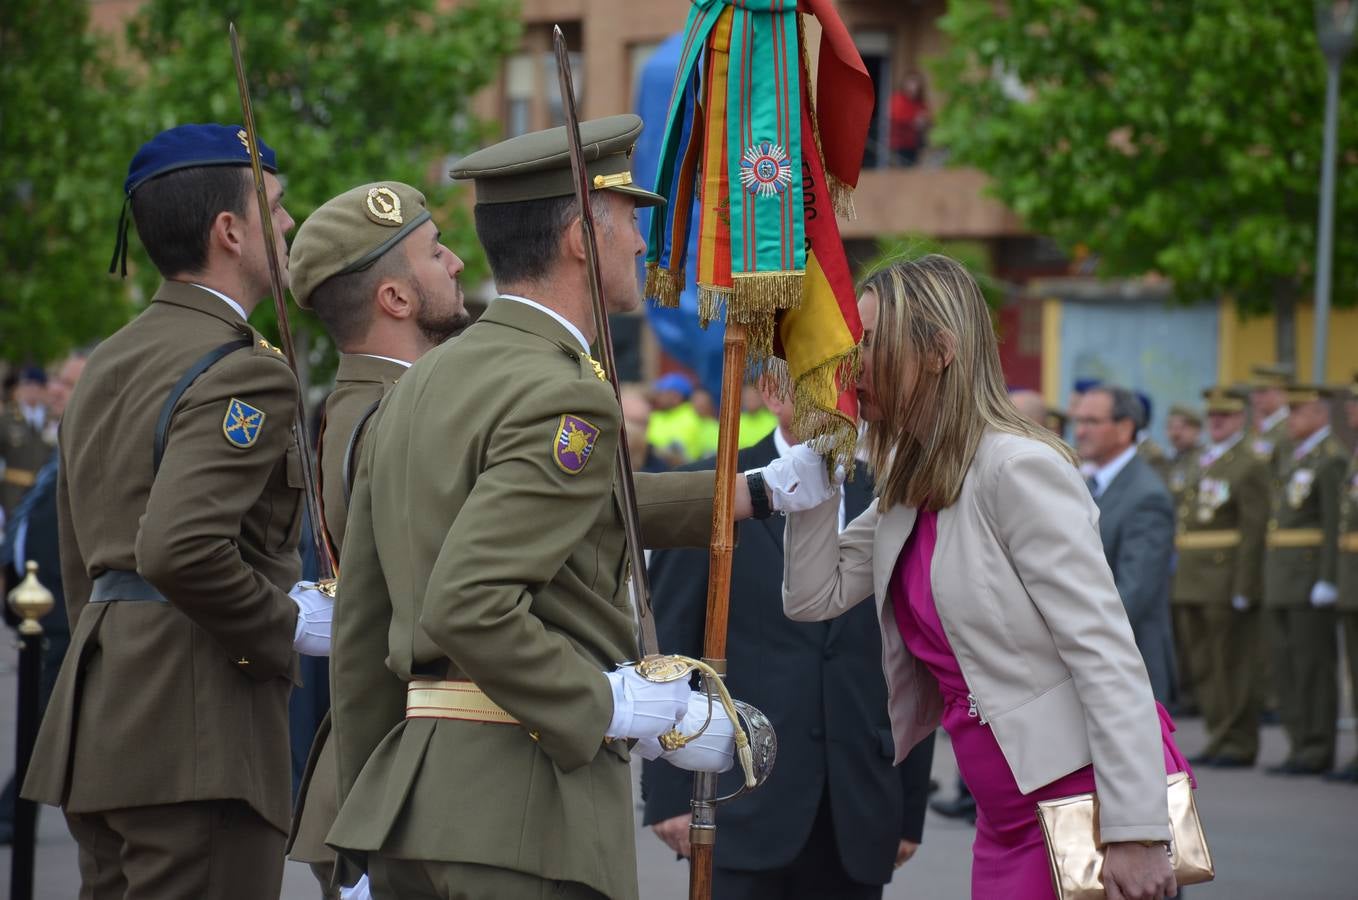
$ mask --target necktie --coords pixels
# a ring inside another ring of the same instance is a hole
[[[1086,483],[1090,492],[1093,497],[1097,498],[1099,494],[1097,478],[1091,476],[1086,479]]]

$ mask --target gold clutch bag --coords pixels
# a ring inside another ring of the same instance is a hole
[[[1046,844],[1053,883],[1059,900],[1104,900],[1106,895],[1102,880],[1104,849],[1097,841],[1098,802],[1095,794],[1083,794],[1070,797],[1038,802],[1037,813]],[[1188,773],[1179,772],[1168,776],[1168,805],[1172,839],[1169,845],[1172,869],[1180,886],[1212,881],[1215,875],[1213,863],[1198,814]]]

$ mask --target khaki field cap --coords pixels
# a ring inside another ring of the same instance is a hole
[[[300,308],[310,308],[310,297],[317,287],[333,276],[355,272],[368,268],[409,234],[431,218],[424,195],[413,187],[399,182],[385,181],[356,187],[324,203],[299,228],[289,253],[289,273],[292,292]]]
[[[462,159],[450,173],[454,179],[475,181],[476,200],[480,204],[500,204],[570,196],[575,193],[565,126],[518,136],[478,151]],[[665,204],[664,198],[635,184],[630,167],[632,149],[642,129],[642,120],[632,113],[581,122],[578,127],[591,190],[606,189],[629,195],[642,207]]]
[[[1206,409],[1209,414],[1226,414],[1243,412],[1245,407],[1243,399],[1237,391],[1229,387],[1219,386],[1205,389],[1201,393],[1206,403]]]
[[[1197,410],[1189,406],[1181,404],[1175,404],[1170,407],[1169,412],[1170,416],[1176,415],[1200,427],[1202,423],[1201,415]]]
[[[1293,381],[1295,376],[1293,367],[1286,364],[1275,364],[1267,365],[1262,364],[1251,366],[1251,388],[1255,390],[1274,387],[1285,387]]]
[[[1290,406],[1297,406],[1308,403],[1331,399],[1336,395],[1336,391],[1331,387],[1325,385],[1297,384],[1286,387],[1287,402]]]

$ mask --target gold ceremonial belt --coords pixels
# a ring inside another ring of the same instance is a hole
[[[415,680],[407,684],[406,718],[439,718],[503,724],[519,724],[518,720],[500,707],[472,682],[460,680]]]
[[[1176,535],[1175,544],[1177,550],[1217,550],[1230,549],[1238,546],[1242,539],[1239,530],[1206,530],[1186,532]]]
[[[3,473],[3,479],[4,483],[25,488],[30,487],[35,483],[36,477],[36,473],[32,471],[28,470],[6,467]]]
[[[1323,542],[1324,536],[1322,530],[1317,528],[1307,529],[1280,529],[1271,531],[1267,533],[1266,543],[1269,548],[1296,548],[1319,547]]]
[[[1339,537],[1339,550],[1346,552],[1353,552],[1358,553],[1358,532],[1353,532],[1344,534]]]

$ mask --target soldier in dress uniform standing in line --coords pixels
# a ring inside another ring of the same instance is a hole
[[[1321,774],[1333,766],[1338,712],[1337,627],[1339,502],[1349,455],[1331,434],[1329,415],[1330,388],[1298,384],[1287,390],[1289,442],[1273,485],[1265,567],[1265,600],[1282,721],[1291,745],[1285,762],[1267,769],[1272,774]]]
[[[27,367],[20,372],[15,390],[14,402],[0,412],[0,527],[14,510],[35,481],[38,470],[46,463],[52,452],[53,442],[47,439],[47,408],[43,397],[47,384],[47,375],[40,367]]]
[[[65,413],[57,489],[63,583],[73,635],[38,737],[22,795],[61,807],[78,845],[83,897],[207,898],[278,897],[290,811],[289,695],[297,673],[297,652],[327,654],[332,602],[312,586],[301,584],[298,546],[304,485],[294,429],[298,384],[284,357],[247,324],[248,313],[271,292],[262,221],[252,188],[246,132],[237,126],[185,125],[161,133],[142,146],[131,162],[125,188],[140,239],[164,281],[146,310],[96,348]],[[259,143],[278,256],[286,260],[284,236],[291,228],[272,149]]]
[[[622,422],[617,398],[588,347],[595,330],[587,273],[587,256],[564,127],[520,136],[465,157],[452,174],[475,181],[477,230],[500,294],[466,333],[423,356],[390,392],[363,447],[344,540],[332,675],[332,720],[340,788],[340,813],[326,841],[368,872],[377,898],[637,898],[630,751],[695,770],[720,771],[732,765],[732,726],[718,707],[711,728],[698,743],[664,753],[655,739],[678,723],[689,733],[707,716],[708,701],[682,681],[655,685],[621,664],[638,656],[614,463]],[[598,270],[609,312],[632,310],[640,301],[636,262],[646,246],[635,224],[635,207],[663,201],[633,183],[629,160],[642,120],[624,115],[580,123],[580,133],[599,238]],[[712,472],[635,475],[642,537],[650,546],[706,546],[710,535],[714,482]],[[773,509],[824,501],[834,494],[819,461],[797,481],[764,476]],[[750,482],[735,480],[735,517],[755,512]]]
[[[422,193],[407,184],[389,181],[358,186],[324,203],[299,228],[290,255],[291,289],[300,307],[315,312],[340,352],[335,387],[327,399],[319,443],[325,533],[337,559],[340,555],[354,470],[363,438],[380,401],[413,362],[469,323],[457,277],[463,267],[462,260],[443,244]],[[341,895],[334,878],[335,854],[323,841],[339,809],[335,757],[327,716],[318,731],[299,794],[288,847],[290,858],[310,864],[328,898]]]
[[[1348,467],[1342,487],[1339,547],[1339,598],[1336,605],[1343,635],[1351,695],[1358,698],[1358,447],[1349,457]],[[1358,433],[1358,372],[1356,372],[1345,399],[1345,411],[1350,433]],[[1358,783],[1358,756],[1344,767],[1325,776],[1327,780]]]
[[[1255,455],[1269,464],[1275,479],[1287,453],[1288,435],[1287,427],[1288,411],[1286,389],[1294,379],[1294,368],[1286,364],[1262,364],[1252,366],[1248,396],[1251,416],[1250,431],[1251,447]],[[1274,671],[1273,643],[1270,635],[1271,619],[1267,614],[1262,623],[1260,644],[1257,653],[1257,664],[1263,675],[1261,688],[1263,692],[1261,721],[1276,725],[1279,721],[1278,678]]]
[[[1252,766],[1258,751],[1259,674],[1254,664],[1262,614],[1263,582],[1262,560],[1267,529],[1270,481],[1268,465],[1255,457],[1246,440],[1244,400],[1222,386],[1204,391],[1210,443],[1200,454],[1196,475],[1177,505],[1177,564],[1171,593],[1195,641],[1186,655],[1192,668],[1191,679],[1207,728],[1209,742],[1194,763],[1221,767]]]
[[[1196,479],[1201,448],[1202,419],[1198,411],[1184,404],[1175,404],[1170,408],[1166,421],[1166,432],[1173,456],[1168,461],[1165,478],[1175,510],[1180,512],[1185,494]],[[1173,712],[1178,716],[1197,714],[1199,705],[1192,679],[1193,664],[1190,658],[1201,637],[1193,632],[1193,619],[1177,594],[1172,590],[1170,599],[1173,624],[1176,659],[1177,687]]]

